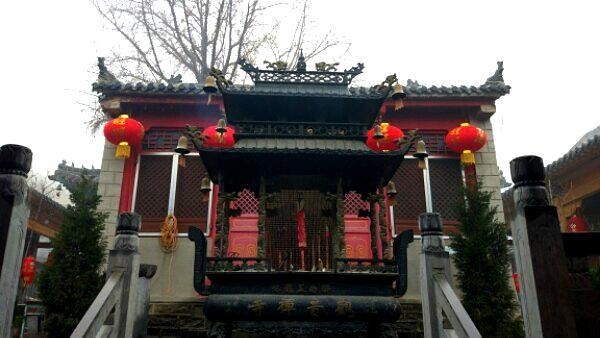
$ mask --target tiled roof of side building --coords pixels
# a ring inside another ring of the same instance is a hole
[[[564,155],[546,167],[546,171],[549,176],[560,172],[564,168],[572,166],[568,165],[581,160],[593,158],[600,156],[600,126],[599,126],[587,133]]]
[[[102,63],[97,81],[92,86],[92,90],[105,96],[110,95],[172,96],[189,97],[206,95],[203,91],[203,85],[196,83],[181,83],[179,77],[167,82],[133,83],[122,83],[104,67]],[[497,99],[510,92],[510,86],[505,84],[502,75],[502,65],[500,61],[495,74],[486,80],[484,84],[477,86],[426,86],[412,80],[408,80],[405,87],[405,92],[408,98],[482,98]],[[330,93],[324,93],[325,96],[372,97],[381,95],[375,88],[361,87],[349,87],[347,93],[342,94]],[[232,85],[227,88],[227,93],[262,94],[267,93],[264,89],[257,88],[252,85]],[[287,92],[269,93],[273,95],[314,95],[318,93],[308,85],[305,91],[291,90]]]

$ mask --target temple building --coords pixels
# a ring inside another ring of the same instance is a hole
[[[363,64],[341,71],[330,69],[307,70],[303,60],[292,70],[262,70],[240,59],[240,65],[253,81],[253,85],[236,85],[214,72],[205,85],[182,83],[175,77],[167,83],[123,83],[111,74],[99,57],[100,75],[93,85],[105,113],[114,118],[124,114],[140,122],[146,130],[140,148],[133,147],[128,159],[115,158],[115,145],[106,142],[97,189],[102,198],[101,210],[110,214],[105,233],[111,248],[118,213],[133,211],[141,215],[140,249],[141,261],[159,266],[151,291],[150,332],[173,333],[206,329],[205,315],[211,323],[222,322],[229,330],[235,321],[241,330],[248,321],[260,321],[265,331],[273,321],[298,322],[318,319],[327,333],[327,324],[346,320],[348,326],[383,324],[398,322],[401,311],[405,327],[417,327],[421,317],[418,279],[420,242],[420,238],[417,223],[418,215],[426,211],[426,191],[414,144],[420,138],[427,146],[432,209],[442,215],[446,231],[456,231],[457,219],[452,207],[461,201],[461,187],[469,180],[480,180],[483,188],[492,192],[492,204],[498,208],[497,219],[504,220],[491,121],[497,99],[509,93],[510,87],[503,82],[501,61],[495,73],[479,86],[427,87],[409,79],[405,86],[398,86],[395,75],[370,88],[353,87],[350,82],[364,71]],[[486,145],[475,153],[475,165],[466,173],[459,155],[445,146],[447,132],[465,122],[483,129],[487,135]],[[374,152],[372,142],[379,148],[394,125],[402,131],[390,149]],[[290,325],[290,332],[305,332],[306,327]]]
[[[600,169],[600,125],[584,135],[568,152],[546,167],[547,181],[553,204],[557,207],[562,232],[600,231]]]

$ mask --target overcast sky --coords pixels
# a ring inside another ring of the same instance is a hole
[[[600,2],[594,1],[313,1],[311,16],[321,33],[332,27],[337,35],[351,43],[350,51],[341,59],[341,68],[347,68],[358,62],[365,62],[365,71],[358,84],[372,85],[394,71],[402,81],[410,78],[426,85],[480,85],[494,72],[497,60],[504,60],[504,81],[512,86],[511,93],[497,101],[497,112],[493,118],[498,164],[508,174],[508,162],[516,156],[528,154],[541,155],[547,165],[561,156],[584,134],[600,124],[600,107],[597,102],[600,74]],[[0,6],[0,35],[2,50],[0,54],[0,144],[17,143],[30,147],[34,153],[33,170],[40,173],[52,172],[62,159],[80,165],[100,167],[104,136],[89,134],[84,124],[89,117],[78,102],[94,100],[87,96],[96,77],[96,56],[108,55],[115,38],[106,28],[88,1],[46,1],[1,1]]]

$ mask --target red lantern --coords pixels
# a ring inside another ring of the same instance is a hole
[[[235,132],[234,128],[228,126],[222,127],[224,126],[213,125],[208,127],[204,129],[203,134],[204,137],[203,146],[208,147],[213,147],[230,148],[234,146],[235,142],[234,136]],[[218,128],[224,128],[225,131],[217,131],[217,129],[222,130]]]
[[[35,276],[35,259],[33,256],[29,256],[24,259],[23,264],[21,270],[21,275],[23,282],[24,287],[31,285],[33,283]]]
[[[375,135],[375,128],[371,128],[367,133],[367,137],[366,144],[370,149],[377,151],[388,151],[397,150],[399,147],[398,140],[402,139],[404,135],[401,129],[397,127],[393,126],[388,123],[380,123],[380,129],[381,133],[378,139]]]
[[[475,162],[474,152],[482,148],[485,144],[487,140],[487,135],[483,130],[468,123],[461,123],[460,126],[449,131],[445,138],[446,146],[450,149],[455,152],[461,153],[461,162],[464,164],[474,164]]]
[[[143,126],[141,123],[125,114],[118,117],[107,122],[103,129],[106,139],[111,143],[117,145],[115,157],[120,158],[129,158],[131,154],[131,146],[139,147],[143,139],[145,131]]]

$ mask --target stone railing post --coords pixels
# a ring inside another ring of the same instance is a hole
[[[515,184],[513,193],[515,209],[512,221],[512,232],[517,270],[519,274],[520,292],[520,303],[527,337],[577,337],[570,296],[567,263],[560,233],[559,221],[555,207],[549,205],[549,199],[544,182],[545,170],[542,159],[536,156],[524,156],[513,159],[510,163],[512,180]]]
[[[136,318],[134,328],[134,333],[133,337],[138,338],[147,337],[148,314],[150,303],[150,283],[157,270],[157,266],[148,264],[140,264],[137,296],[136,305]]]
[[[141,219],[140,215],[133,213],[122,213],[118,218],[114,248],[109,253],[107,276],[110,276],[112,272],[118,269],[123,271],[123,285],[119,303],[116,307],[114,322],[114,331],[117,337],[133,337],[134,324],[136,320],[136,300],[138,293],[140,261],[138,250],[139,244],[139,237],[138,232],[140,227]]]
[[[447,337],[443,324],[442,311],[451,324],[453,329],[458,337],[465,337],[482,338],[480,334],[455,293],[451,286],[452,278],[450,267],[449,253],[445,249],[443,240],[442,221],[439,213],[424,213],[419,216],[419,226],[422,238],[422,250],[420,256],[420,276],[424,333],[425,338]]]
[[[442,225],[441,216],[437,213],[424,213],[419,216],[419,227],[422,238],[422,250],[420,254],[420,271],[421,295],[423,311],[423,318],[424,334],[425,338],[441,337],[445,336],[443,325],[442,309],[437,304],[436,299],[434,279],[434,274],[443,274],[449,277],[449,265],[448,254],[445,250],[443,239]]]
[[[0,269],[0,337],[9,337],[12,326],[13,312],[18,289],[21,265],[29,214],[29,208],[26,201],[28,188],[26,178],[31,166],[32,156],[31,150],[23,146],[9,144],[0,147]]]

